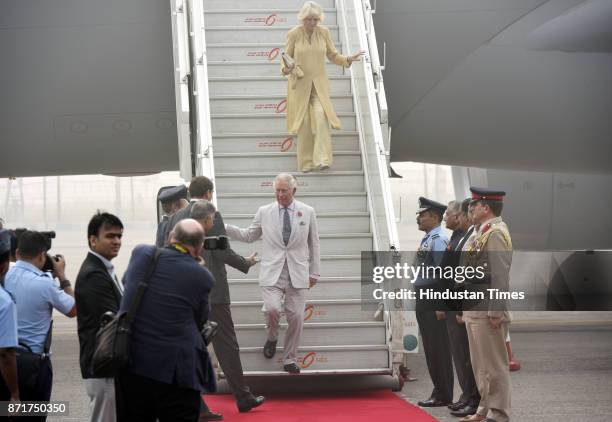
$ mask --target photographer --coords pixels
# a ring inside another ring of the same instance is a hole
[[[53,307],[70,318],[77,316],[73,290],[65,275],[65,260],[60,256],[50,257],[47,253],[51,246],[51,235],[27,230],[20,235],[16,252],[17,263],[8,271],[5,280],[5,288],[13,297],[17,305],[18,335],[19,344],[17,357],[20,373],[20,380],[33,379],[25,384],[20,381],[20,396],[22,400],[48,401],[51,397],[52,381],[52,368],[49,356]],[[51,265],[51,272],[42,271]],[[59,289],[54,279],[59,279]],[[36,419],[46,421],[46,416]]]

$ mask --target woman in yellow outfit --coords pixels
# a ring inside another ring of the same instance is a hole
[[[297,134],[298,142],[297,151],[298,169],[303,172],[328,169],[333,163],[330,127],[341,130],[341,124],[331,104],[329,82],[325,66],[325,56],[334,64],[348,68],[354,61],[358,61],[363,52],[350,56],[344,56],[338,53],[334,45],[329,29],[318,25],[323,18],[323,9],[313,1],[307,1],[302,7],[297,17],[302,24],[293,28],[288,32],[285,50],[285,55],[290,57],[281,59],[281,69],[284,75],[289,76],[287,99],[287,128],[290,133]]]

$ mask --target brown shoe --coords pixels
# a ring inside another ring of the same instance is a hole
[[[477,413],[476,414],[459,419],[459,422],[478,422],[482,421],[486,419],[486,416],[481,415]]]

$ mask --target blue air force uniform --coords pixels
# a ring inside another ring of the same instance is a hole
[[[454,378],[448,337],[445,319],[437,320],[434,307],[430,306],[433,302],[422,300],[417,295],[416,308],[416,315],[421,335],[422,344],[430,377],[434,386],[433,390],[429,398],[418,402],[421,407],[436,407],[451,404],[453,396],[453,384]],[[441,227],[442,216],[446,209],[446,205],[420,196],[418,213],[420,219],[422,213],[428,212],[439,215],[438,225],[426,232],[417,251],[415,264],[420,266],[429,267],[439,266],[449,242],[448,237]],[[418,295],[421,290],[434,289],[437,285],[436,277],[418,277],[415,282],[415,289]]]

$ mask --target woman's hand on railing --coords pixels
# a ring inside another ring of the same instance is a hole
[[[365,54],[365,51],[361,51],[347,58],[349,63],[350,64],[355,61],[360,61],[361,56]]]

